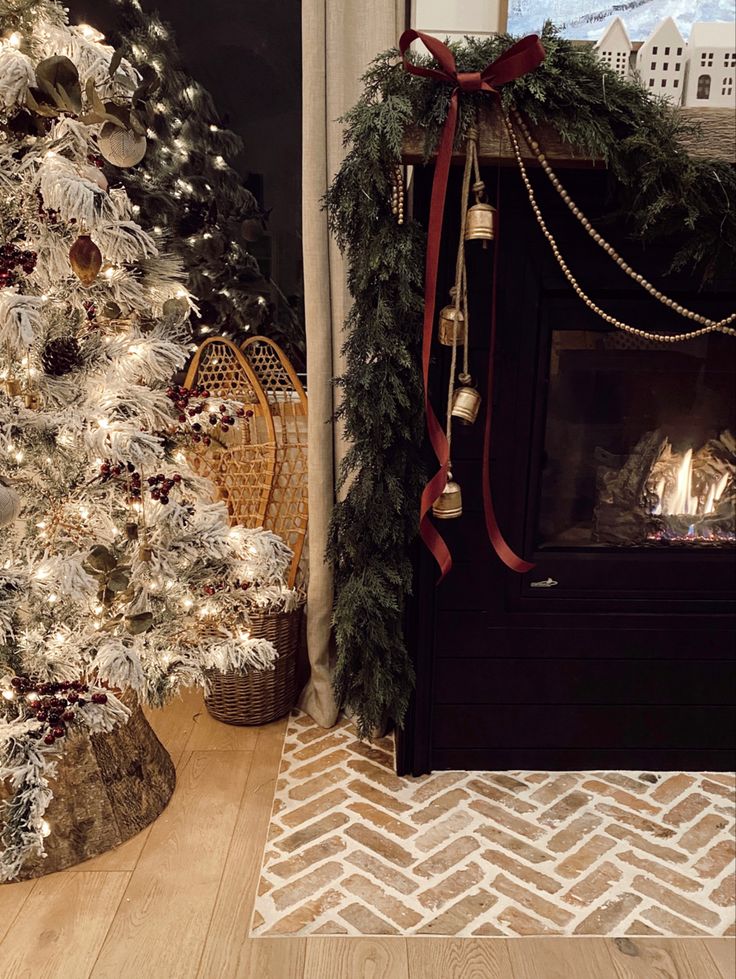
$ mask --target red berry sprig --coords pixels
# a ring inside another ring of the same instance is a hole
[[[170,501],[169,495],[174,486],[182,482],[181,474],[175,473],[169,477],[161,473],[154,476],[148,477],[147,482],[151,488],[150,495],[153,500],[156,500],[163,505],[167,505]]]
[[[236,417],[253,417],[253,411],[239,407],[233,413],[225,404],[221,404],[217,413],[212,407],[208,407],[206,417],[202,417],[207,407],[204,403],[211,397],[210,392],[202,385],[189,388],[179,385],[167,387],[166,393],[178,411],[178,421],[181,425],[188,424],[191,431],[192,442],[200,442],[207,446],[211,444],[211,434],[205,430],[203,422],[207,422],[212,430],[219,426],[220,432],[225,433],[236,423]]]
[[[104,460],[101,465],[99,473],[101,482],[107,482],[112,479],[124,477],[128,482],[128,503],[134,503],[141,500],[143,488],[142,477],[135,469],[132,463],[114,463],[110,460]],[[161,473],[148,477],[147,483],[150,488],[150,497],[164,505],[170,503],[170,492],[174,487],[182,482],[182,476],[178,473],[168,476]]]
[[[15,285],[19,279],[21,271],[28,275],[34,271],[37,260],[37,255],[34,251],[20,249],[14,243],[7,243],[0,246],[0,288]]]
[[[242,582],[237,578],[232,584],[221,580],[202,587],[205,595],[212,596],[218,592],[226,590],[249,590],[252,586],[252,582]]]
[[[101,705],[107,703],[108,696],[100,691],[89,694],[89,685],[82,681],[40,682],[25,676],[12,677],[11,685],[19,696],[25,697],[27,701],[27,709],[34,718],[41,723],[41,729],[30,733],[34,738],[41,739],[49,746],[67,734],[69,724],[74,723],[78,718],[78,711],[86,706],[89,702]],[[29,699],[28,695],[36,695]]]

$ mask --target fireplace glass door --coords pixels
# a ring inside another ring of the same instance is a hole
[[[736,545],[736,340],[716,332],[678,345],[646,341],[615,330],[552,329],[549,340],[548,382],[535,547],[540,550],[635,548],[724,549]]]

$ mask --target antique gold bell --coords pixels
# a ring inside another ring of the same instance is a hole
[[[494,207],[488,203],[479,200],[467,210],[464,237],[466,241],[479,240],[484,241],[484,248],[486,242],[495,238],[496,211]]]
[[[462,516],[462,500],[461,489],[458,483],[452,479],[451,472],[448,476],[448,480],[440,496],[435,501],[432,506],[432,511],[434,516],[439,519],[453,519]]]
[[[453,393],[452,407],[451,412],[452,417],[456,418],[463,424],[469,425],[475,422],[478,415],[481,402],[481,396],[477,389],[468,384],[455,389]]]
[[[447,346],[453,346],[454,340],[459,347],[465,344],[465,318],[463,312],[453,304],[442,307],[439,316],[438,339],[440,344]],[[455,289],[449,291],[452,298],[454,297]]]

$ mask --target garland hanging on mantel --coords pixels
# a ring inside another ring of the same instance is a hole
[[[346,371],[339,380],[343,400],[340,409],[350,447],[340,476],[350,490],[334,510],[328,552],[335,571],[336,599],[334,617],[338,659],[334,682],[338,700],[356,711],[360,735],[367,735],[388,717],[402,721],[415,679],[403,636],[404,605],[412,583],[410,552],[418,532],[419,500],[426,475],[420,458],[424,429],[423,396],[420,362],[425,236],[417,222],[396,220],[396,171],[407,129],[417,125],[425,132],[425,155],[428,160],[437,147],[451,99],[449,85],[405,72],[396,49],[378,56],[366,73],[364,94],[345,118],[347,155],[326,197],[331,228],[347,257],[349,285],[354,302],[346,324]],[[621,79],[598,60],[592,50],[571,44],[547,24],[540,38],[547,56],[537,69],[501,87],[501,104],[508,113],[512,105],[533,126],[547,124],[585,157],[603,160],[615,181],[617,213],[633,234],[645,239],[677,236],[679,244],[670,271],[695,267],[706,280],[732,265],[736,249],[736,169],[727,163],[689,157],[677,139],[690,123],[635,84]],[[460,71],[480,72],[515,42],[508,35],[450,45]],[[456,145],[464,143],[486,94],[459,92]]]

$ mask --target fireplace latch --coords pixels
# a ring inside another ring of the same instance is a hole
[[[558,585],[557,581],[550,577],[548,577],[545,579],[531,582],[530,585],[531,588],[552,588]]]

